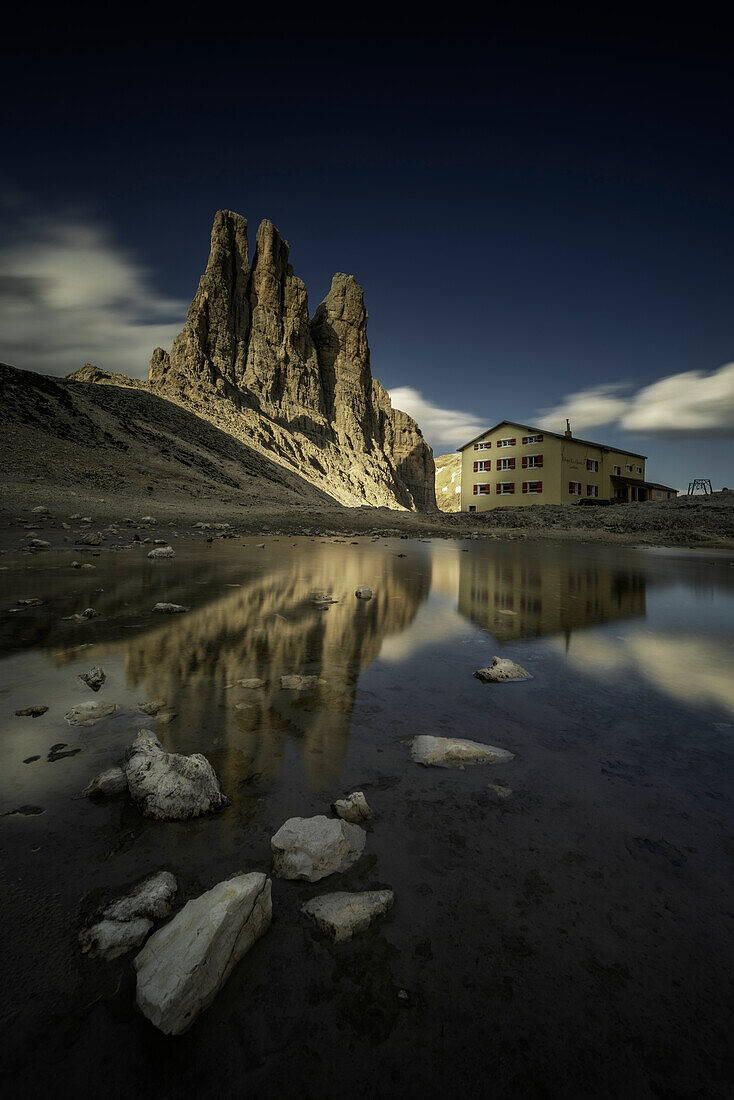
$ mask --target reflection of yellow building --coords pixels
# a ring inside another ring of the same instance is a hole
[[[572,437],[570,427],[563,435],[504,420],[461,447],[461,511],[484,511],[498,506],[573,503],[581,499],[598,499],[622,502],[670,499],[678,494],[675,489],[645,480],[645,456]]]
[[[645,615],[645,579],[643,574],[630,566],[615,566],[611,561],[594,563],[587,560],[577,566],[564,548],[543,547],[541,555],[535,547],[519,548],[497,544],[491,556],[468,555],[462,559],[459,592],[459,610],[466,617],[502,640],[520,639],[560,633],[568,635],[574,630],[607,621]]]

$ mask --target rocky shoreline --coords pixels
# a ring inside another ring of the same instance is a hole
[[[29,484],[4,487],[0,515],[0,551],[44,549],[30,546],[33,541],[47,542],[52,549],[122,549],[134,540],[234,538],[261,535],[328,537],[370,536],[575,541],[639,546],[734,550],[734,491],[722,491],[711,496],[681,497],[671,502],[653,502],[594,508],[580,508],[569,505],[498,509],[480,514],[421,513],[383,508],[349,508],[291,504],[287,507],[246,504],[235,498],[216,502],[168,495],[165,499],[127,492],[101,498],[39,479]]]

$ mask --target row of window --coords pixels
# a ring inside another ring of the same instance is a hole
[[[543,468],[543,454],[537,455],[522,456],[522,469],[528,469]],[[498,471],[507,470],[514,470],[516,467],[516,460],[514,456],[510,458],[502,458],[496,460],[496,468]],[[473,462],[474,472],[485,471],[490,471],[492,467],[492,460],[478,460]]]
[[[568,490],[570,495],[582,495],[582,484],[579,482],[569,481],[569,485]],[[586,484],[586,496],[599,498],[598,485],[594,485]]]
[[[613,465],[613,475],[621,476],[621,466],[617,465]],[[641,466],[634,466],[634,472],[639,475],[641,475],[643,471]],[[630,463],[625,466],[626,473],[633,473],[633,467]],[[588,469],[588,463],[587,466]]]
[[[526,481],[522,483],[522,492],[526,494],[540,494],[543,490],[543,485],[542,481]],[[496,493],[502,495],[509,495],[515,493],[515,482],[498,482],[496,486]],[[478,484],[474,483],[473,490],[474,495],[490,495],[492,490],[491,484]]]
[[[522,437],[522,445],[529,445],[543,442],[543,434],[535,434]],[[496,444],[497,448],[516,446],[517,442],[516,436],[496,440]],[[474,451],[491,449],[492,443],[488,441],[474,443]]]

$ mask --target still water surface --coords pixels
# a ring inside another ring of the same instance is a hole
[[[17,1094],[32,1095],[59,1083],[91,1096],[102,1073],[108,1095],[219,1095],[223,1073],[263,1095],[336,1096],[347,1081],[354,1096],[440,1094],[457,1085],[502,1096],[733,1095],[731,1062],[734,826],[734,571],[728,557],[561,544],[291,539],[179,543],[174,561],[150,562],[144,549],[91,556],[95,571],[74,571],[70,553],[4,557],[0,578],[2,845],[6,923],[3,1046]],[[318,884],[275,882],[273,924],[184,1040],[165,1040],[135,1012],[131,956],[106,964],[79,956],[75,933],[96,905],[161,867],[176,873],[183,902],[237,870],[269,870],[269,838],[287,817],[327,812],[331,800],[361,788],[377,814],[362,861],[345,874]],[[148,726],[170,750],[207,754],[232,804],[218,816],[177,825],[146,821],[123,798],[101,805],[75,797],[97,772],[116,763],[138,728]],[[396,890],[392,915],[350,944],[336,947],[306,925],[298,906],[321,891],[385,886]],[[465,737],[513,750],[512,764],[455,771],[422,768],[409,761],[409,741],[420,732]],[[515,659],[534,676],[525,683],[484,686],[471,676],[495,654]],[[63,717],[76,703],[116,702],[116,714],[90,728],[70,728]],[[279,676],[317,673],[323,682],[310,693],[280,690]],[[105,668],[107,683],[95,696],[75,678],[95,663]],[[168,618],[150,613],[158,599],[188,605],[189,613]],[[153,698],[166,702],[157,721],[135,709]],[[15,710],[38,703],[50,709],[39,719],[14,717]],[[90,605],[101,614],[86,623],[63,620]],[[340,600],[325,611],[311,604],[314,592]],[[14,611],[17,599],[39,596],[44,606]],[[374,588],[371,602],[353,598],[361,583]],[[265,689],[244,689],[238,679],[265,679]]]

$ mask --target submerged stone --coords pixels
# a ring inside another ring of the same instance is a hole
[[[468,740],[422,735],[413,739],[411,750],[412,759],[416,762],[429,766],[435,766],[447,768],[462,768],[467,764],[498,763],[510,762],[515,755],[507,750]]]
[[[321,895],[308,901],[301,907],[301,911],[315,922],[319,929],[329,935],[337,942],[347,942],[355,934],[366,930],[375,918],[387,912],[394,902],[393,890],[350,892],[338,892]]]
[[[367,802],[364,793],[356,790],[345,799],[335,801],[331,807],[334,813],[341,819],[357,824],[374,818],[374,814]]]
[[[491,665],[485,668],[477,670],[474,674],[475,677],[486,683],[526,680],[532,678],[530,673],[511,660],[494,656]]]
[[[121,793],[127,790],[127,781],[122,767],[113,767],[100,773],[80,792],[83,797],[92,797],[97,796],[110,797]]]
[[[166,559],[175,557],[175,550],[170,546],[166,546],[162,547],[156,547],[148,552],[147,558],[151,559]]]
[[[75,706],[64,717],[68,724],[72,726],[89,726],[113,714],[117,709],[117,705],[109,703],[96,703],[90,702]]]
[[[82,952],[109,961],[139,946],[153,926],[153,921],[143,918],[139,918],[129,921],[103,920],[82,931],[78,937]]]

